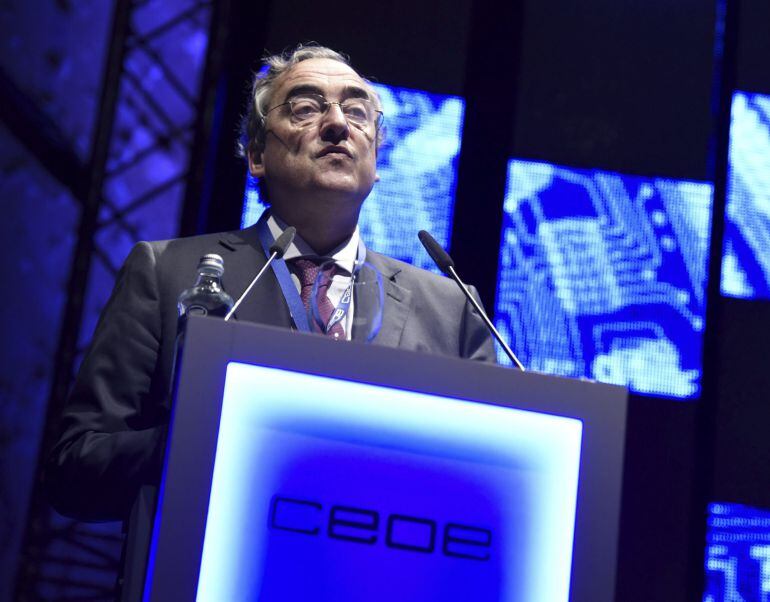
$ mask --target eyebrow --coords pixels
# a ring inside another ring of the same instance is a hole
[[[307,94],[316,94],[325,97],[323,90],[318,86],[311,84],[300,84],[291,88],[286,95],[284,102],[289,100],[294,97]],[[341,96],[342,99],[353,98],[362,98],[372,100],[370,94],[363,88],[359,86],[346,86],[343,90]]]

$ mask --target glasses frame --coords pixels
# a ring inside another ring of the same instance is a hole
[[[374,108],[374,102],[367,98],[356,97],[345,99],[341,101],[330,101],[324,96],[320,94],[309,93],[296,96],[267,110],[263,118],[263,122],[272,111],[288,105],[290,109],[290,113],[294,118],[299,118],[294,112],[294,103],[303,99],[312,98],[320,100],[321,110],[317,118],[309,119],[300,119],[300,122],[310,124],[320,121],[328,112],[332,105],[338,105],[348,124],[357,128],[363,130],[362,124],[350,120],[343,108],[343,104],[349,100],[356,100],[363,101],[371,105],[375,116],[373,124],[375,128],[375,133],[381,130],[384,120],[384,114],[381,110]]]

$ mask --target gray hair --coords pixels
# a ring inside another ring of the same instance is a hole
[[[280,54],[266,56],[263,60],[263,67],[253,78],[248,108],[242,120],[240,136],[237,147],[238,155],[248,160],[249,153],[257,154],[262,151],[266,136],[265,118],[273,95],[276,82],[281,76],[300,62],[311,59],[331,59],[350,66],[350,62],[348,57],[327,47],[312,43],[299,45]],[[371,91],[377,109],[381,108],[380,98],[372,88]],[[382,144],[383,134],[380,128],[377,132],[377,148]],[[365,83],[371,87],[371,82],[362,77]]]

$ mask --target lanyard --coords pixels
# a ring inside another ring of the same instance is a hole
[[[272,261],[271,267],[281,289],[284,298],[288,306],[291,317],[297,329],[304,332],[311,332],[306,309],[298,292],[285,261],[283,258]],[[330,318],[326,328],[327,330],[346,317],[352,298],[353,278],[356,273],[364,264],[366,252],[365,246],[359,237],[357,256],[349,285],[343,294],[340,302]],[[273,237],[267,224],[270,212],[266,210],[262,214],[258,221],[256,226],[259,239],[266,258],[270,256],[269,248],[274,242]],[[315,284],[313,294],[317,292]]]
[[[329,332],[332,327],[344,319],[349,309],[352,296],[353,282],[353,276],[351,276],[350,282],[342,295],[339,303],[331,315],[325,328],[325,332]],[[321,318],[316,305],[311,303],[311,307],[313,311],[314,318],[317,322],[321,322]],[[317,297],[318,280],[313,285],[313,298]]]

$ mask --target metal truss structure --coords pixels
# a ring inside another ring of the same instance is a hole
[[[89,162],[80,162],[74,152],[62,153],[72,169],[60,169],[48,151],[33,150],[52,147],[28,139],[39,135],[42,113],[30,108],[30,101],[4,92],[3,105],[19,118],[12,130],[80,205],[81,217],[75,250],[41,449],[40,466],[56,435],[59,415],[82,354],[89,341],[99,312],[105,303],[114,277],[134,240],[176,237],[203,92],[201,84],[215,5],[211,0],[117,0],[105,68],[102,93]],[[44,501],[39,476],[35,482],[16,589],[17,600],[113,600],[122,542],[120,523],[84,524],[57,515]]]

